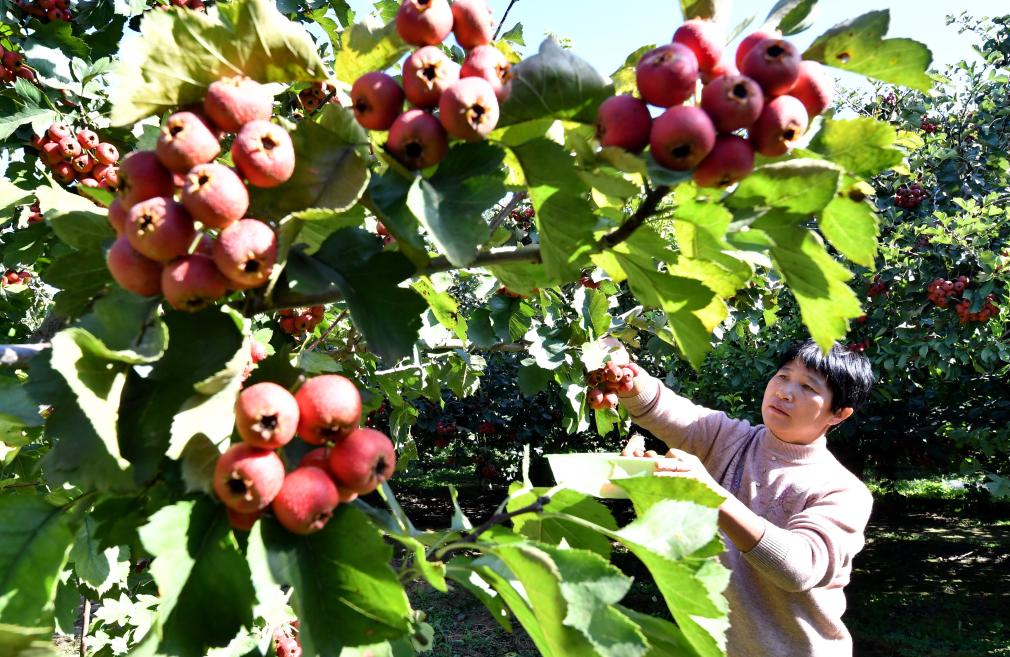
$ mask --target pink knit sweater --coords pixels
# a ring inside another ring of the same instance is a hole
[[[697,405],[669,390],[656,379],[639,377],[639,395],[621,399],[634,421],[670,445],[697,455],[716,481],[767,521],[765,533],[756,547],[743,554],[729,540],[722,561],[733,572],[726,593],[730,606],[730,626],[727,639],[727,657],[852,657],[852,638],[841,620],[846,607],[843,587],[849,583],[853,557],[861,550],[873,500],[867,488],[828,451],[824,437],[809,445],[795,445],[778,440],[764,425],[755,426]]]

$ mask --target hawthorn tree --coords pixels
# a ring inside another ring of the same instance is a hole
[[[387,484],[394,456],[401,468],[418,456],[409,434],[419,396],[441,404],[443,386],[462,399],[475,390],[485,366],[481,350],[525,351],[517,382],[525,395],[555,383],[565,394],[557,422],[574,433],[593,421],[602,435],[627,423],[601,392],[587,391],[586,373],[607,368],[620,385],[601,336],[654,336],[698,368],[728,313],[728,300],[772,274],[789,290],[809,334],[826,347],[864,312],[848,271],[827,249],[868,268],[877,254],[878,222],[867,180],[906,161],[897,130],[880,120],[817,118],[830,101],[830,82],[817,62],[925,91],[930,52],[914,40],[886,39],[888,12],[873,12],[826,31],[802,54],[785,38],[807,28],[812,3],[784,0],[736,54],[720,58],[724,36],[713,36],[720,3],[684,3],[685,22],[669,45],[644,46],[609,78],[550,38],[523,58],[521,29],[496,42],[479,1],[382,3],[361,23],[343,2],[307,6],[239,1],[174,8],[84,4],[50,22],[14,6],[0,42],[23,73],[2,93],[6,178],[0,191],[8,222],[3,237],[5,327],[13,344],[3,347],[0,533],[0,646],[10,655],[46,654],[53,628],[70,629],[79,596],[104,601],[90,645],[97,655],[403,655],[428,648],[433,634],[403,585],[420,578],[439,591],[464,590],[480,599],[504,627],[518,620],[544,655],[722,655],[728,573],[717,563],[716,496],[697,484],[649,478],[619,479],[638,517],[622,528],[600,502],[569,489],[534,487],[523,471],[493,516],[476,526],[455,506],[449,528],[417,530]],[[673,622],[619,605],[632,581],[609,561],[615,540],[640,559],[656,581]],[[380,407],[388,414],[390,438],[357,424]],[[528,204],[522,232],[502,225]],[[618,313],[616,290],[626,290],[637,304]],[[409,53],[400,81],[388,74]],[[699,93],[699,78],[718,91]]]

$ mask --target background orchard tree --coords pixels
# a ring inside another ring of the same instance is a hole
[[[723,653],[726,571],[716,562],[718,498],[698,484],[638,478],[622,481],[637,518],[621,527],[603,504],[575,491],[535,486],[523,466],[495,514],[476,527],[460,510],[444,530],[417,530],[384,481],[374,495],[352,499],[343,492],[353,477],[330,461],[329,475],[303,460],[313,431],[299,426],[300,441],[272,434],[291,420],[275,407],[267,414],[249,398],[264,382],[294,392],[301,418],[324,414],[299,397],[313,386],[350,378],[365,424],[387,426],[401,470],[419,457],[411,430],[421,402],[442,406],[444,387],[463,402],[476,391],[494,353],[523,352],[514,385],[526,396],[559,388],[564,404],[544,404],[543,425],[625,432],[628,420],[587,391],[586,373],[605,368],[610,356],[597,339],[611,333],[633,345],[663,345],[666,354],[698,369],[732,308],[753,308],[771,276],[798,318],[822,346],[845,336],[850,322],[864,313],[852,273],[833,256],[871,268],[879,254],[872,177],[905,165],[908,143],[886,121],[825,116],[825,79],[801,54],[766,31],[769,40],[750,39],[740,69],[758,81],[733,127],[750,130],[750,140],[716,134],[732,129],[718,102],[679,104],[698,95],[698,79],[733,74],[701,49],[719,3],[683,3],[689,24],[674,43],[633,52],[610,78],[550,38],[523,58],[521,32],[486,46],[490,26],[466,31],[464,21],[481,3],[432,4],[431,16],[408,3],[376,3],[377,17],[358,22],[344,2],[326,7],[278,5],[259,0],[162,8],[96,2],[44,22],[36,12],[4,6],[3,46],[12,56],[14,84],[3,89],[0,127],[8,178],[2,184],[4,267],[12,270],[0,292],[10,346],[4,348],[0,398],[0,645],[6,655],[45,654],[53,628],[70,629],[79,597],[104,600],[92,646],[98,655],[410,655],[431,645],[432,633],[403,583],[421,578],[438,591],[464,589],[482,601],[504,628],[518,620],[544,655],[718,655]],[[805,58],[925,92],[930,54],[924,45],[886,37],[888,13],[876,11],[824,32],[803,55]],[[610,562],[613,541],[635,554],[653,576],[674,623],[620,606],[632,580]],[[812,3],[780,1],[766,21],[785,38],[807,28]],[[368,77],[386,91],[377,95],[356,85],[363,76],[395,71],[411,49],[402,92],[415,105],[440,108],[404,111],[389,77]],[[637,107],[637,134],[614,134],[608,108]],[[262,479],[244,459],[253,434],[280,450],[251,452],[271,464]],[[232,165],[243,180],[222,197],[200,195]],[[436,101],[415,79],[445,69],[451,81]],[[350,493],[367,493],[389,473],[389,451],[363,474],[383,475]],[[639,93],[646,103],[667,108],[655,121],[642,115],[643,102],[610,99]],[[330,425],[337,451],[358,444]],[[260,510],[276,494],[273,510],[256,519],[230,514]],[[490,437],[498,429],[489,417],[471,429]],[[678,95],[665,96],[663,80],[676,76]]]

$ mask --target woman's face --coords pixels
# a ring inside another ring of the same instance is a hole
[[[824,435],[829,427],[846,419],[852,412],[852,408],[843,408],[834,413],[831,409],[832,393],[825,378],[818,373],[809,369],[799,360],[794,360],[785,365],[773,375],[766,386],[761,407],[763,423],[778,439],[795,444],[808,444]]]

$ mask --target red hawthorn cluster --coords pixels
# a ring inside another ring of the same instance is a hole
[[[396,31],[406,43],[418,47],[405,61],[402,72],[403,87],[392,77],[380,71],[367,73],[356,80],[351,91],[351,102],[357,121],[368,130],[388,131],[387,150],[404,166],[411,169],[421,169],[435,165],[447,154],[449,136],[468,141],[481,141],[495,128],[499,117],[499,108],[511,91],[510,64],[504,54],[492,45],[493,23],[486,0],[457,0],[450,5],[448,0],[403,0],[396,17]],[[451,31],[458,42],[468,52],[462,66],[452,61],[440,47]],[[405,98],[414,108],[402,112]]]
[[[268,354],[265,346],[261,343],[253,339],[250,346],[250,359],[243,373],[242,377],[243,381],[249,377],[257,364],[266,358]]]
[[[858,353],[863,353],[869,348],[870,344],[869,340],[862,340],[864,341],[850,343],[846,346],[850,351]]]
[[[163,10],[167,10],[173,7],[183,8],[206,13],[207,11],[205,2],[202,0],[170,0],[165,4],[157,4],[156,8]]]
[[[299,102],[307,115],[316,111],[327,97],[330,97],[329,104],[340,104],[336,94],[336,87],[328,82],[314,82],[311,86],[301,90],[298,94]]]
[[[29,207],[29,213],[27,218],[27,222],[29,225],[44,222],[44,217],[41,211],[40,202],[36,199]]]
[[[958,315],[960,324],[966,324],[972,322],[985,322],[999,313],[999,307],[995,304],[997,297],[993,294],[988,294],[982,307],[978,312],[971,312],[971,303],[968,299],[964,299],[955,305],[955,309]]]
[[[294,336],[302,336],[312,332],[318,324],[322,321],[324,314],[324,308],[321,304],[313,307],[285,309],[278,312],[281,318],[279,322],[280,328],[286,334]]]
[[[918,183],[913,183],[909,185],[903,185],[898,188],[894,195],[894,201],[896,206],[906,209],[915,209],[927,198],[928,194],[924,188]]]
[[[19,52],[11,50],[7,50],[0,45],[0,83],[13,83],[17,77],[23,78],[31,82],[36,81],[36,76],[35,71],[25,64],[23,55]]]
[[[8,269],[0,278],[0,287],[6,287],[7,285],[28,284],[32,278],[32,276],[27,270],[18,270]]]
[[[360,428],[361,397],[353,382],[339,375],[322,375],[308,379],[293,395],[285,388],[273,382],[261,382],[245,388],[238,396],[235,407],[235,429],[243,441],[232,446],[218,459],[214,474],[214,492],[228,509],[230,522],[235,529],[248,531],[268,505],[279,523],[294,534],[310,534],[321,530],[327,523],[337,505],[371,492],[392,476],[396,461],[394,446],[385,434],[370,428]],[[297,435],[305,442],[317,447],[306,453],[295,468],[286,473],[284,462],[276,452]]]
[[[970,279],[966,276],[960,275],[953,281],[937,278],[932,281],[927,288],[927,296],[930,302],[941,308],[947,308],[951,298],[964,293],[970,287]],[[986,298],[982,307],[978,312],[971,312],[971,300],[962,297],[954,306],[959,318],[960,323],[965,324],[971,322],[983,322],[999,314],[996,294],[989,294]]]
[[[867,291],[867,296],[871,298],[885,294],[888,288],[887,283],[880,281],[879,275],[874,278],[874,282],[870,285]]]
[[[663,167],[677,171],[694,171],[693,177],[698,186],[723,188],[739,182],[753,170],[755,153],[771,157],[784,155],[806,131],[811,119],[825,110],[833,101],[832,83],[818,63],[804,60],[796,47],[776,33],[758,31],[747,36],[738,47],[734,62],[723,60],[724,36],[716,23],[694,18],[678,27],[671,42],[646,53],[636,66],[636,82],[640,98],[625,94],[609,98],[599,106],[596,127],[600,145],[618,147],[638,154],[648,145],[653,158]],[[704,84],[699,105],[683,104],[695,95],[699,78]],[[653,121],[647,105],[668,109]]]
[[[591,408],[595,410],[608,409],[615,409],[618,404],[618,392],[630,392],[634,386],[635,371],[630,367],[619,365],[611,360],[602,368],[589,372],[585,378],[590,388],[587,393],[587,399]]]
[[[960,275],[953,281],[937,278],[932,281],[927,288],[927,297],[933,304],[942,308],[946,308],[949,302],[949,298],[964,291],[968,286],[970,281],[966,276]]]
[[[118,171],[119,151],[113,144],[101,141],[100,135],[87,127],[76,130],[64,125],[54,123],[40,136],[33,136],[31,145],[40,152],[40,158],[44,164],[50,168],[55,178],[62,183],[68,185],[76,181],[79,186],[116,190],[119,180]]]
[[[896,94],[892,91],[885,94],[882,98],[882,104],[888,105],[892,107],[896,106],[898,101]]]
[[[298,621],[294,621],[286,626],[276,628],[273,633],[273,644],[276,657],[301,657],[302,653],[301,645],[298,636]]]
[[[232,290],[247,290],[265,285],[276,261],[277,241],[274,231],[265,223],[245,216],[250,201],[247,186],[272,188],[291,178],[295,164],[294,147],[286,130],[271,122],[273,99],[262,85],[244,76],[217,80],[208,87],[202,107],[172,114],[161,129],[155,150],[134,152],[124,159],[118,171],[118,197],[109,207],[109,221],[119,236],[108,253],[107,264],[114,279],[125,289],[146,296],[162,294],[173,308],[193,312],[212,304]],[[237,170],[214,161],[220,153],[223,133],[235,133],[230,153]]]
[[[920,123],[920,129],[927,134],[932,134],[936,132],[940,127],[936,124],[931,122],[928,117],[924,117]]]
[[[386,246],[392,243],[396,242],[396,238],[391,234],[382,222],[377,222],[376,229],[376,233],[381,239],[383,246]]]
[[[68,22],[72,20],[73,14],[70,9],[70,4],[69,0],[14,0],[13,4],[26,16],[32,16],[38,19],[42,22]]]
[[[516,227],[522,230],[527,231],[531,230],[534,226],[534,219],[536,215],[535,209],[531,205],[526,207],[513,210],[509,212],[509,219],[513,221]]]

